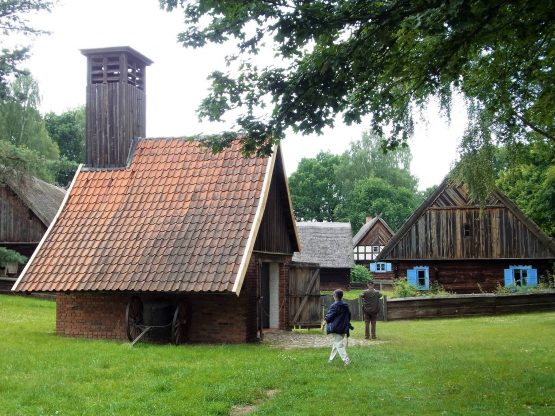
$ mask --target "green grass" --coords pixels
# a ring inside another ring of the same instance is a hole
[[[555,312],[475,318],[378,323],[378,338],[385,342],[366,347],[352,347],[348,350],[354,363],[346,368],[338,361],[327,364],[329,349],[289,350],[272,349],[264,345],[214,346],[179,346],[140,344],[133,349],[124,343],[66,338],[55,335],[55,304],[49,301],[0,295],[0,415],[228,415],[232,406],[257,403],[255,415],[334,415],[338,412],[347,415],[555,415]],[[363,336],[362,323],[355,322],[354,338]],[[278,390],[270,400],[266,396],[267,390]]]

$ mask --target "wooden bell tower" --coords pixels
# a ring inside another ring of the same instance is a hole
[[[86,49],[80,51],[87,57],[86,129],[86,164],[91,167],[106,168],[122,167],[126,166],[130,147],[134,137],[144,137],[146,133],[145,121],[146,107],[145,94],[146,68],[152,61],[130,47],[110,47],[112,48]]]

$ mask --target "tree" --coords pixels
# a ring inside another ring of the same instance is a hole
[[[209,43],[235,42],[235,55],[228,57],[234,71],[211,73],[212,90],[199,107],[199,115],[210,120],[219,120],[240,108],[235,127],[245,132],[242,140],[245,152],[269,153],[272,144],[282,139],[289,128],[302,133],[322,132],[324,127],[332,126],[339,113],[347,124],[361,122],[363,116],[370,114],[372,129],[381,135],[389,126],[388,147],[392,148],[405,143],[414,130],[414,110],[422,109],[432,97],[438,98],[445,113],[449,115],[453,92],[460,92],[466,97],[470,115],[469,127],[462,145],[463,154],[471,153],[494,142],[509,143],[528,141],[530,132],[540,134],[553,145],[555,141],[555,44],[555,1],[519,0],[381,0],[253,0],[242,2],[234,0],[160,0],[161,6],[169,11],[183,6],[186,29],[177,39],[186,47],[201,47]],[[253,57],[264,44],[273,46],[277,58],[265,66],[258,65]],[[225,132],[218,138],[209,138],[216,148],[229,144],[237,133]]]
[[[297,169],[289,179],[289,183],[295,216],[299,220],[334,221],[334,211],[339,201],[338,189],[336,183],[335,170],[340,160],[339,156],[329,153],[321,152],[314,158],[303,158],[300,162]]]
[[[360,140],[351,143],[350,149],[342,155],[341,162],[336,170],[337,181],[343,195],[349,194],[357,180],[366,178],[370,176],[384,179],[385,181],[394,186],[407,188],[416,191],[418,180],[410,174],[410,164],[412,157],[409,147],[400,147],[391,151],[386,151],[383,146],[384,142],[383,138],[370,132],[365,132]]]
[[[373,177],[368,178],[357,181],[351,193],[337,206],[335,215],[338,220],[346,220],[350,222],[354,230],[358,230],[365,222],[367,216],[374,216],[380,213],[393,230],[398,229],[404,221],[417,207],[421,200],[415,192],[409,189],[401,187],[396,187],[379,178]]]
[[[516,148],[505,148],[500,150],[500,157],[506,165],[501,170],[497,184],[500,188],[528,216],[534,221],[549,235],[555,237],[555,149],[544,140],[537,138],[537,140],[528,145],[520,144],[514,145]],[[518,154],[517,158],[506,155],[510,152]]]
[[[25,17],[26,16],[35,12],[50,11],[52,6],[52,1],[36,0],[5,0],[0,3],[0,30],[6,38],[12,34],[37,35],[47,33],[39,29],[30,26]],[[28,57],[29,47],[22,47],[9,49],[4,46],[0,39],[0,102],[4,101],[9,98],[9,87],[12,77],[26,74],[28,72],[17,67]]]
[[[81,107],[67,111],[59,115],[51,112],[45,115],[45,124],[50,137],[58,144],[61,157],[80,163],[85,163],[85,109],[83,105]]]
[[[6,101],[0,104],[0,140],[7,140],[18,146],[24,146],[35,151],[40,154],[49,159],[57,159],[59,156],[59,150],[57,144],[53,142],[48,133],[43,119],[38,110],[40,100],[40,96],[37,82],[31,77],[27,75],[21,76],[12,82],[10,95],[16,99]]]

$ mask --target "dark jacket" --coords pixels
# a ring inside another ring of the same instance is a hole
[[[380,292],[374,289],[370,289],[364,291],[361,295],[362,302],[363,306],[363,312],[367,314],[375,314],[379,312],[379,300],[382,296]]]
[[[325,317],[326,325],[326,330],[327,334],[333,333],[342,334],[347,334],[349,337],[349,330],[351,327],[350,323],[351,315],[348,304],[340,300],[333,303],[330,307]]]

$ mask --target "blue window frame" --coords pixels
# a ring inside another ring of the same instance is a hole
[[[511,286],[520,287],[537,287],[537,269],[532,268],[532,266],[528,265],[519,265],[517,266],[509,266],[509,268],[504,270],[504,283],[505,287]]]
[[[370,266],[370,272],[375,273],[382,273],[391,272],[392,270],[392,264],[387,262],[373,262],[375,263],[370,263],[369,268]]]
[[[408,283],[414,286],[419,290],[429,290],[429,266],[417,266],[407,270],[407,279]]]

